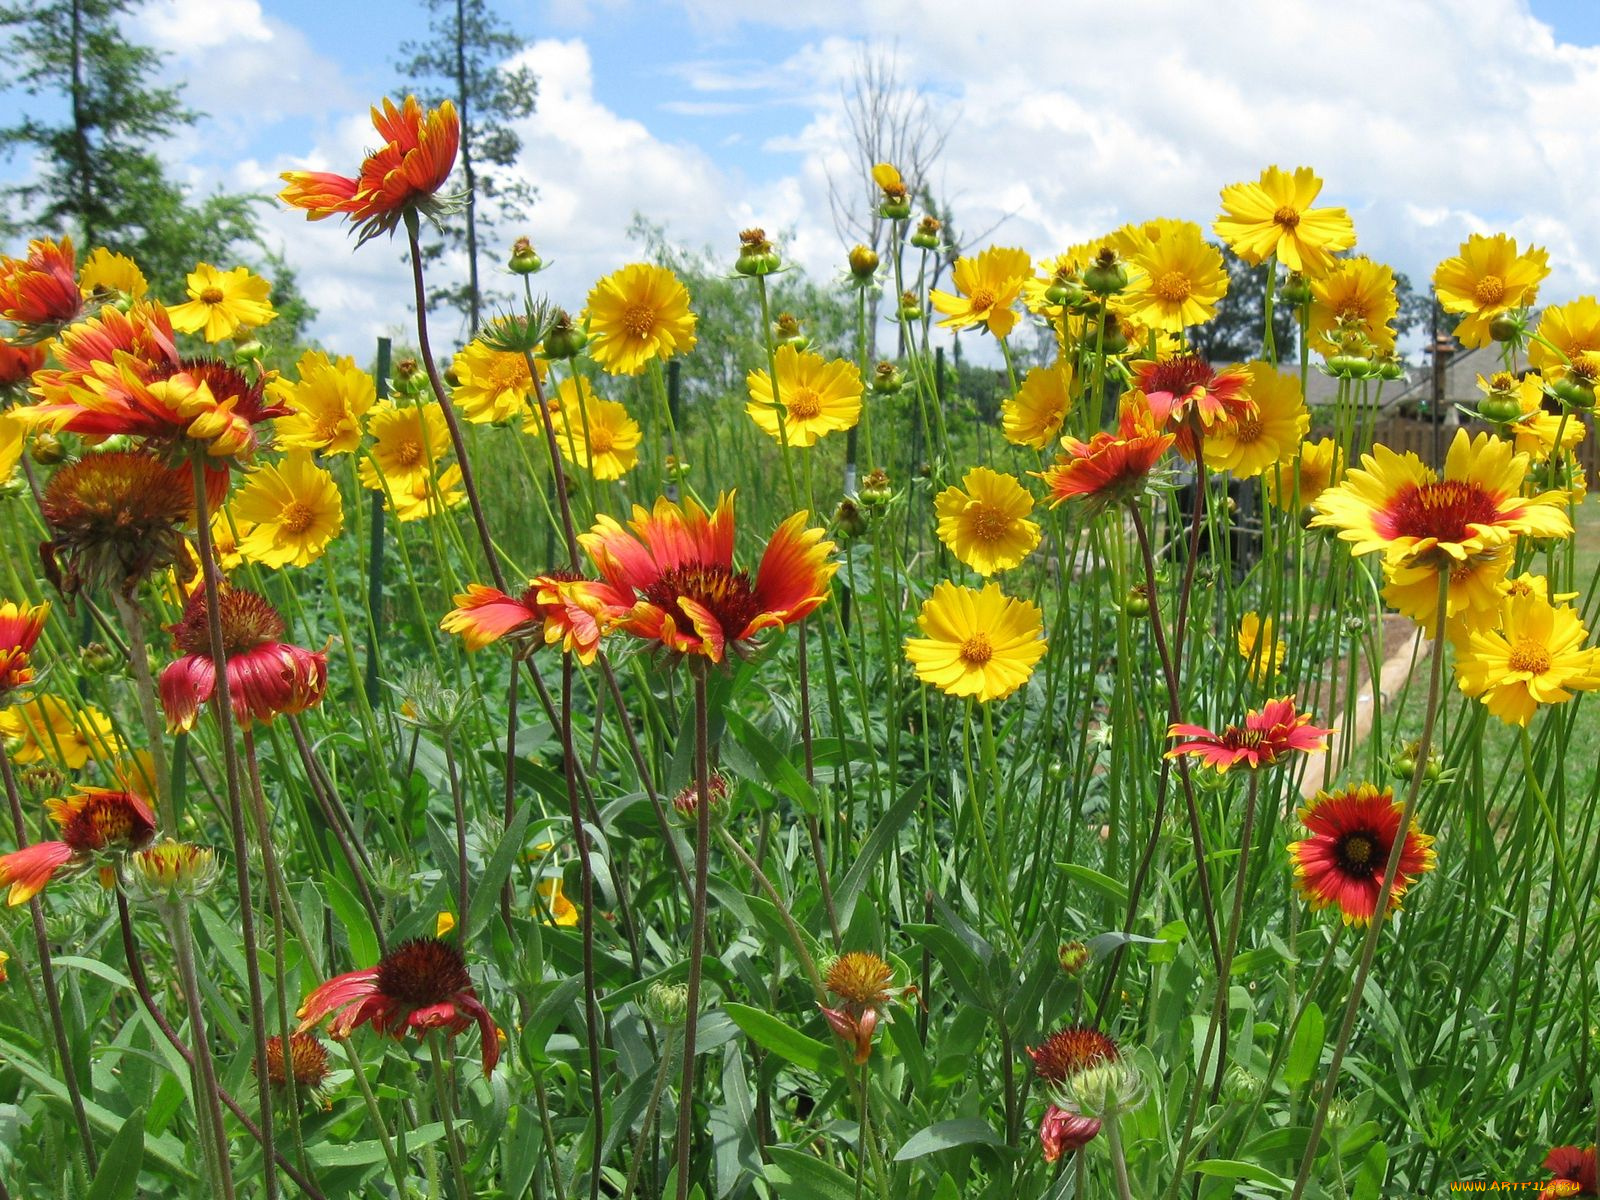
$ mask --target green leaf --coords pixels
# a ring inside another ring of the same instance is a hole
[[[523,804],[510,823],[478,881],[473,886],[469,917],[471,929],[482,929],[484,922],[497,907],[501,890],[523,848],[525,831],[533,805]]]
[[[762,1173],[772,1183],[782,1185],[777,1193],[785,1200],[855,1200],[856,1190],[854,1181],[846,1173],[811,1154],[784,1147],[771,1147],[771,1160]]]
[[[988,977],[985,965],[978,955],[957,934],[942,926],[907,923],[903,929],[931,950],[946,972],[957,997],[965,1003],[987,1012],[992,1010],[992,999],[988,994]]]
[[[895,1161],[905,1161],[940,1151],[967,1145],[1004,1146],[1004,1140],[982,1118],[968,1117],[937,1122],[912,1135],[894,1156]]]
[[[737,742],[755,758],[767,780],[779,792],[797,803],[808,813],[815,815],[821,810],[814,790],[789,758],[757,727],[737,712],[729,711],[726,715],[727,726]]]
[[[327,1143],[307,1147],[307,1155],[313,1166],[322,1169],[341,1167],[373,1165],[387,1161],[382,1142],[376,1140],[366,1140],[358,1142],[337,1144]],[[408,1153],[440,1139],[445,1131],[441,1122],[432,1122],[406,1132],[406,1142]]]
[[[1189,1169],[1204,1175],[1251,1181],[1275,1191],[1290,1192],[1294,1183],[1257,1164],[1235,1160],[1212,1159],[1191,1164]]]
[[[750,1038],[765,1049],[807,1070],[822,1073],[826,1064],[836,1061],[836,1054],[825,1044],[792,1028],[777,1018],[759,1009],[727,1002],[723,1007],[729,1018]]]
[[[86,1200],[133,1200],[144,1156],[145,1111],[141,1106],[128,1116],[102,1156],[91,1187]]]
[[[1308,1001],[1293,1036],[1286,1058],[1283,1074],[1284,1081],[1292,1088],[1303,1086],[1316,1074],[1325,1038],[1325,1022],[1320,1006]]]
[[[379,956],[379,943],[366,910],[337,876],[330,871],[324,871],[323,882],[328,894],[329,905],[343,928],[349,941],[351,961],[362,966],[376,963]]]
[[[1071,878],[1100,893],[1125,904],[1128,898],[1127,888],[1125,884],[1087,866],[1076,863],[1059,864],[1060,869]]]
[[[1351,1200],[1380,1200],[1388,1166],[1389,1157],[1386,1145],[1379,1142],[1371,1148],[1364,1160],[1351,1193]]]
[[[912,783],[884,816],[862,845],[853,864],[834,892],[835,908],[840,926],[849,926],[855,904],[878,865],[883,854],[893,846],[901,829],[917,810],[924,793],[927,777],[925,772]]]

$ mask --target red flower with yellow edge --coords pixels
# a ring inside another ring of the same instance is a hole
[[[385,144],[366,155],[356,178],[323,172],[286,172],[281,175],[288,185],[279,196],[288,205],[305,210],[311,221],[335,215],[345,216],[356,230],[362,243],[381,233],[392,233],[408,212],[430,213],[438,207],[434,195],[445,183],[453,169],[460,141],[460,122],[454,105],[448,100],[435,109],[425,110],[415,96],[407,96],[399,108],[387,98],[371,110],[373,124]]]
[[[1199,355],[1185,354],[1152,361],[1148,360],[1133,364],[1134,378],[1130,386],[1143,395],[1155,424],[1176,435],[1178,450],[1190,460],[1196,456],[1195,433],[1208,431],[1225,422],[1242,423],[1255,415],[1255,404],[1246,393],[1251,379],[1246,368],[1235,366],[1216,369]]]
[[[710,515],[691,498],[680,505],[662,497],[651,512],[635,505],[629,533],[615,519],[601,514],[594,528],[578,538],[618,600],[601,615],[619,628],[675,653],[701,656],[720,664],[729,650],[744,651],[758,634],[769,628],[783,628],[808,616],[825,601],[837,564],[828,560],[835,544],[823,539],[823,530],[806,528],[809,513],[797,512],[780,525],[765,548],[753,582],[747,571],[734,569],[734,494],[726,493]]]
[[[32,681],[34,673],[30,661],[30,654],[42,632],[49,610],[49,604],[23,605],[8,601],[0,604],[0,702],[12,692]]]
[[[1292,752],[1309,752],[1325,749],[1325,739],[1335,730],[1312,725],[1310,713],[1296,713],[1294,698],[1285,696],[1267,701],[1261,710],[1247,713],[1243,726],[1228,725],[1219,733],[1194,724],[1176,723],[1170,725],[1167,737],[1186,739],[1166,751],[1167,759],[1187,754],[1197,757],[1221,773],[1240,763],[1252,770],[1270,766]]]
[[[512,596],[491,587],[470,583],[466,592],[454,596],[455,607],[439,622],[443,631],[461,635],[468,651],[477,650],[502,639],[550,645],[560,642],[564,650],[575,654],[586,667],[596,659],[603,629],[599,613],[631,602],[615,594],[607,584],[584,579],[570,571],[556,570],[532,579],[520,596]]]
[[[1143,488],[1152,469],[1174,442],[1174,434],[1160,432],[1151,424],[1148,409],[1125,398],[1120,416],[1118,433],[1096,432],[1088,443],[1069,436],[1062,439],[1065,454],[1045,472],[1029,472],[1050,487],[1052,508],[1069,498],[1084,498],[1096,512],[1135,497]]]
[[[1380,791],[1371,784],[1364,783],[1333,793],[1320,793],[1298,815],[1312,836],[1289,845],[1297,889],[1315,910],[1337,905],[1346,924],[1368,925],[1376,914],[1390,855],[1398,838],[1404,807],[1388,788]],[[1389,895],[1388,912],[1397,911],[1405,891],[1436,864],[1432,837],[1423,833],[1413,820],[1404,840],[1397,873]]]
[[[418,938],[401,943],[382,958],[375,967],[342,974],[318,986],[306,998],[297,1012],[302,1033],[333,1013],[328,1034],[342,1041],[363,1023],[398,1040],[410,1032],[419,1037],[436,1028],[454,1036],[476,1023],[480,1029],[482,1062],[486,1076],[491,1074],[499,1058],[499,1039],[493,1019],[477,997],[460,949],[437,938]]]
[[[70,238],[64,237],[57,242],[45,239],[30,241],[26,258],[0,257],[0,316],[26,329],[67,323],[75,319],[82,310],[83,298],[77,283],[75,255]]]
[[[81,388],[91,378],[114,375],[124,356],[148,371],[159,365],[171,369],[180,361],[167,309],[155,302],[142,302],[131,305],[126,312],[114,306],[103,307],[98,314],[66,328],[50,345],[50,355],[58,365],[35,372],[33,392],[45,402],[41,407],[69,405],[74,388]]]
[[[46,349],[41,345],[25,345],[0,339],[0,387],[13,386],[29,382],[35,372],[43,366],[46,360]]]
[[[72,795],[46,801],[46,813],[61,832],[60,840],[36,843],[0,857],[0,886],[9,886],[8,903],[13,906],[23,904],[39,893],[58,873],[83,871],[103,852],[137,848],[151,841],[156,831],[155,818],[147,802],[134,792],[80,786]]]
[[[1545,1160],[1543,1167],[1555,1177],[1539,1192],[1540,1200],[1600,1195],[1600,1185],[1597,1181],[1597,1147],[1560,1146],[1552,1149]]]
[[[278,612],[259,594],[224,584],[218,597],[229,692],[236,719],[242,724],[270,721],[275,715],[299,713],[321,702],[327,686],[327,655],[282,642],[285,624]],[[213,696],[215,681],[205,588],[196,588],[186,603],[181,619],[169,629],[183,655],[164,669],[158,684],[170,731],[185,732],[193,727],[201,706]]]

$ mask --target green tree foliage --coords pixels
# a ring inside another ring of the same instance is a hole
[[[1187,332],[1196,350],[1212,362],[1245,362],[1261,355],[1261,332],[1265,326],[1266,269],[1253,267],[1219,245],[1228,274],[1228,292],[1218,305],[1215,320]],[[1279,295],[1273,315],[1274,338],[1279,360],[1291,360],[1296,353],[1297,333],[1292,308],[1284,303]]]
[[[442,219],[439,239],[423,244],[423,261],[435,261],[452,251],[464,254],[468,275],[461,284],[432,288],[430,307],[451,307],[463,314],[470,332],[477,333],[484,308],[498,297],[483,287],[481,260],[485,238],[503,223],[522,219],[536,196],[532,186],[508,173],[521,149],[521,141],[510,123],[534,112],[538,81],[528,67],[505,67],[504,62],[525,45],[482,0],[429,0],[431,41],[404,43],[397,68],[409,86],[432,107],[447,99],[455,104],[462,124],[458,165],[459,185],[466,198],[461,214]]]
[[[266,197],[218,193],[196,200],[169,179],[154,147],[201,116],[183,104],[177,90],[153,84],[163,56],[129,40],[124,31],[139,6],[130,0],[25,0],[0,4],[0,28],[6,32],[5,58],[14,73],[12,87],[31,98],[17,121],[0,129],[0,154],[31,153],[36,166],[32,177],[0,190],[5,203],[0,229],[5,235],[70,233],[84,250],[103,245],[136,259],[159,294],[181,296],[184,277],[199,260],[228,265],[244,262],[271,278],[280,319],[264,332],[275,343],[292,343],[314,312],[294,286],[293,272],[261,244],[254,211]]]

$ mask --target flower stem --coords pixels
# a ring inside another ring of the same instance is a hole
[[[406,1183],[408,1171],[394,1144],[370,1084],[366,1078],[363,1064],[348,1038],[339,1039],[352,1069],[353,1074],[375,1126],[388,1163],[395,1186],[397,1197],[406,1197],[408,1193]]]
[[[650,1138],[650,1134],[671,1069],[676,1043],[669,1031],[662,1047],[660,1061],[635,1144],[634,1153],[621,1200],[631,1200],[643,1163]]]
[[[692,1144],[694,1097],[696,1068],[695,1057],[705,941],[710,832],[709,726],[706,667],[697,662],[692,670],[694,689],[696,809],[696,831],[691,936],[687,989],[687,1012],[683,1034],[683,1061],[676,1140],[677,1200],[688,1200],[690,1189],[690,1153]]]
[[[440,1120],[444,1126],[447,1155],[458,1200],[470,1200],[471,1194],[467,1189],[462,1162],[462,1150],[455,1126],[452,1101],[447,1082],[443,1059],[439,1045],[439,1032],[431,1031],[427,1039],[433,1068],[433,1079]]]
[[[128,633],[129,641],[128,659],[135,683],[140,715],[149,745],[153,777],[149,782],[155,793],[155,810],[162,835],[174,836],[174,815],[171,809],[169,759],[163,751],[165,743],[165,728],[159,712],[156,685],[150,670],[146,626],[142,610],[131,598],[123,595],[120,588],[112,587],[111,592],[112,601]]]

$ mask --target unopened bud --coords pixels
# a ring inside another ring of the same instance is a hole
[[[1094,261],[1083,273],[1082,281],[1085,290],[1100,296],[1107,296],[1121,292],[1128,285],[1128,272],[1125,264],[1120,261],[1115,251],[1107,246],[1099,252]]]
[[[215,852],[209,848],[170,839],[165,839],[125,857],[123,868],[124,885],[137,897],[148,899],[192,898],[205,892],[215,881],[219,870]]]
[[[80,663],[89,674],[99,674],[109,669],[117,659],[103,643],[93,641],[82,647],[79,653]],[[131,652],[142,653],[144,647],[132,647]]]
[[[861,506],[848,496],[839,502],[834,515],[834,526],[843,534],[854,537],[866,533],[868,526],[867,517]]]
[[[654,1024],[670,1028],[685,1025],[688,1013],[688,989],[686,985],[669,983],[657,980],[646,989],[643,1004],[646,1014]]]
[[[904,387],[904,375],[896,365],[887,361],[879,361],[875,367],[871,382],[872,389],[876,394],[889,395],[898,393]]]
[[[39,432],[34,435],[30,448],[30,457],[38,464],[48,466],[60,463],[64,458],[66,453],[64,445],[55,434],[48,432]]]
[[[1081,973],[1091,959],[1089,949],[1083,942],[1075,940],[1061,944],[1058,949],[1058,962],[1063,972],[1074,977]]]
[[[512,272],[521,275],[529,275],[539,272],[543,267],[542,259],[536,251],[527,237],[519,237],[514,241],[508,265]]]
[[[685,786],[673,797],[672,804],[677,815],[687,822],[697,822],[700,791],[697,783],[691,782]],[[730,790],[730,782],[727,776],[720,771],[712,771],[708,780],[709,808],[714,819],[727,798]]]
[[[848,263],[851,274],[859,282],[864,283],[872,281],[880,261],[876,251],[864,245],[858,244],[849,251]]]
[[[570,314],[562,309],[556,309],[551,324],[544,336],[542,348],[545,357],[554,360],[563,360],[575,357],[586,346],[587,334],[574,321]]]
[[[910,290],[901,292],[898,311],[899,319],[906,322],[913,322],[921,319],[923,312],[921,304],[916,294]]]

